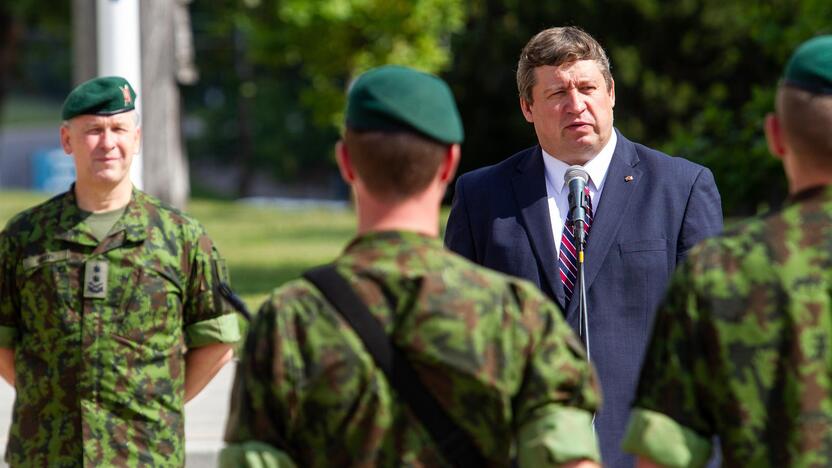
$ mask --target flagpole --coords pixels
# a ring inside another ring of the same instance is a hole
[[[116,75],[124,77],[132,86],[137,95],[135,106],[141,116],[141,98],[142,94],[141,85],[140,6],[139,0],[97,0],[97,48],[98,76],[107,76]],[[142,170],[143,164],[140,152],[133,157],[130,173],[131,180],[136,187],[141,189],[143,185]]]

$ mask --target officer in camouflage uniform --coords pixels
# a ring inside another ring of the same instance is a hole
[[[822,36],[804,43],[790,58],[777,94],[775,114],[767,116],[765,128],[771,150],[783,163],[792,195],[782,211],[743,223],[718,238],[709,240],[692,250],[685,265],[674,278],[664,306],[659,312],[624,444],[625,450],[664,466],[702,466],[708,459],[713,434],[719,436],[725,466],[832,466],[832,252],[832,42],[832,36]]]
[[[358,218],[358,235],[335,262],[338,272],[346,278],[443,407],[444,411],[465,431],[490,465],[505,466],[517,455],[521,466],[547,466],[569,463],[595,466],[599,456],[590,421],[599,401],[596,380],[583,352],[557,307],[528,282],[482,268],[445,249],[438,238],[439,204],[457,166],[463,131],[451,91],[441,79],[403,67],[385,66],[363,74],[350,89],[346,114],[347,132],[335,151],[342,176],[354,189]],[[304,279],[284,284],[263,304],[251,330],[236,376],[226,437],[230,444],[221,455],[221,466],[443,466],[447,464],[428,433],[394,391],[355,332],[311,283]]]
[[[200,391],[231,356],[231,344],[240,338],[236,318],[224,304],[218,282],[227,281],[225,265],[200,223],[134,188],[127,175],[141,137],[134,105],[135,94],[124,78],[96,78],[77,87],[68,97],[63,107],[62,146],[74,159],[78,179],[71,190],[14,217],[0,235],[0,374],[17,389],[6,459],[11,466],[184,466],[183,403]]]

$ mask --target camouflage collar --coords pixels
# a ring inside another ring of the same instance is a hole
[[[820,185],[804,189],[787,197],[787,204],[792,204],[814,198],[826,196],[832,197],[832,186],[826,185]]]
[[[96,247],[99,243],[85,222],[85,215],[78,206],[73,184],[69,190],[63,196],[58,223],[56,238],[78,244]],[[123,215],[113,226],[110,237],[124,230],[126,240],[136,242],[144,240],[147,236],[146,225],[143,221],[147,219],[147,207],[149,200],[145,194],[134,187],[132,192],[131,199],[127,206]]]
[[[131,201],[129,202],[123,215],[116,223],[111,231],[112,235],[124,230],[127,241],[137,242],[144,240],[147,236],[147,222],[149,215],[148,208],[151,204],[149,197],[143,192],[134,187],[132,192]]]
[[[376,231],[363,234],[356,237],[346,246],[344,253],[351,252],[361,249],[371,248],[379,244],[392,245],[405,245],[409,246],[418,245],[430,245],[435,247],[442,248],[443,244],[438,238],[413,231],[396,230],[394,231]]]
[[[95,246],[99,243],[88,226],[84,223],[85,215],[78,206],[77,199],[74,191],[75,183],[70,188],[64,195],[61,201],[61,207],[59,213],[58,225],[55,238],[82,245]]]

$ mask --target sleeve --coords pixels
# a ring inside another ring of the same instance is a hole
[[[15,284],[15,256],[12,250],[11,241],[7,231],[2,231],[0,235],[0,348],[14,348],[19,334],[19,301]]]
[[[195,348],[204,346],[215,343],[222,343],[231,344],[239,342],[242,336],[241,331],[241,324],[238,317],[234,314],[226,314],[215,318],[206,320],[192,324],[186,327],[185,334],[186,344],[188,348]]]
[[[522,387],[514,402],[518,432],[518,459],[520,467],[545,466],[584,459],[600,461],[600,453],[592,425],[593,414],[600,405],[600,394],[595,374],[585,355],[583,348],[555,305],[537,292],[533,301],[527,301],[525,308],[540,309],[530,313],[541,314],[545,321],[531,349]]]
[[[718,235],[722,231],[723,223],[721,200],[713,175],[709,169],[703,168],[694,181],[687,204],[677,247],[677,264],[681,263],[691,248],[704,239]]]
[[[715,433],[707,402],[711,399],[707,390],[713,385],[708,377],[720,374],[706,354],[706,326],[698,308],[700,301],[690,280],[691,262],[687,261],[675,274],[663,305],[658,312],[652,336],[644,362],[634,404],[622,448],[627,452],[648,458],[662,465],[674,467],[697,467],[706,465],[711,451],[711,436]]]
[[[191,266],[185,305],[185,337],[187,347],[197,347],[215,343],[235,343],[241,339],[239,320],[233,308],[225,300],[221,291],[221,283],[229,284],[228,270],[225,262],[203,229],[199,226],[199,234],[197,240],[191,250]]]
[[[465,178],[462,175],[457,181],[455,187],[455,192],[445,231],[444,242],[447,248],[467,258],[472,261],[477,262],[475,251],[474,240],[470,225],[470,221],[465,200],[464,185]]]
[[[294,468],[297,466],[289,456],[284,452],[262,442],[253,441],[239,444],[230,445],[222,449],[219,458],[219,468]]]
[[[287,434],[291,425],[290,411],[288,399],[298,404],[295,381],[304,364],[296,343],[297,339],[291,329],[284,329],[276,322],[292,312],[282,309],[279,318],[277,312],[278,307],[274,298],[263,304],[250,328],[236,372],[231,395],[230,410],[225,432],[226,447],[221,456],[221,466],[249,466],[253,467],[294,466],[290,452]]]

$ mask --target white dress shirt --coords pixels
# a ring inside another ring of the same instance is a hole
[[[543,150],[542,155],[545,168],[545,174],[548,206],[552,229],[552,233],[556,250],[555,262],[558,257],[561,244],[561,236],[569,208],[568,195],[569,190],[564,181],[564,175],[570,166]],[[589,175],[589,180],[588,184],[593,211],[593,216],[597,209],[610,163],[613,155],[617,140],[617,133],[613,129],[609,140],[599,153],[583,166]]]

